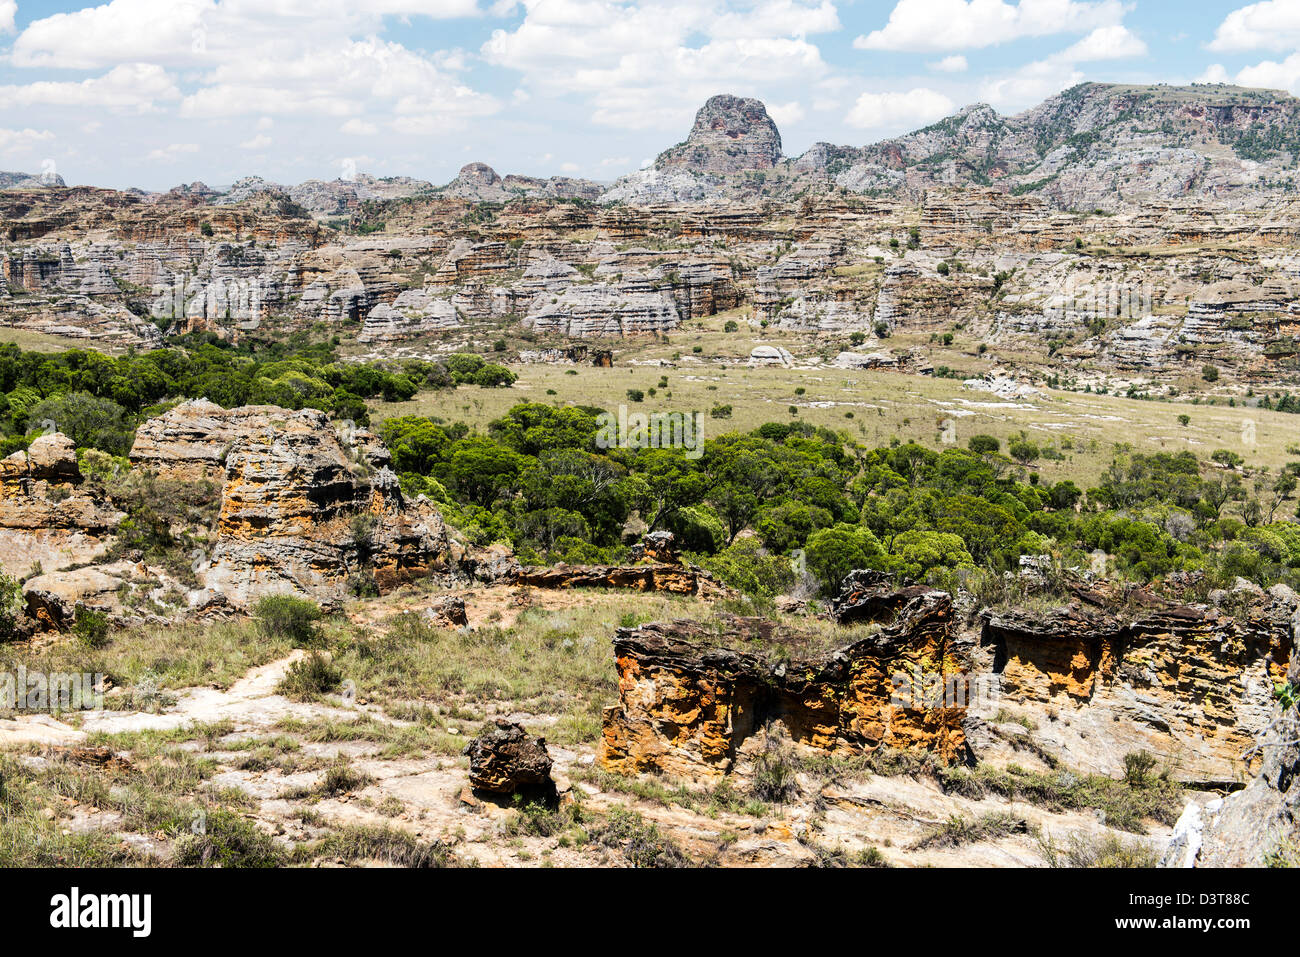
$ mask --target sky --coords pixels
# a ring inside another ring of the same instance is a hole
[[[1017,0],[143,0],[111,0],[95,7],[53,0],[0,0],[0,169],[59,173],[70,184],[161,189],[198,180],[221,188],[248,174],[287,184],[364,172],[448,182],[465,162],[484,161],[502,173],[578,176],[607,181],[637,169],[686,136],[696,110],[711,95],[724,92],[763,99],[781,131],[786,155],[796,156],[818,140],[858,146],[928,124],[976,101],[1013,114],[1083,80],[1146,83],[1228,82],[1300,92],[1300,0]]]

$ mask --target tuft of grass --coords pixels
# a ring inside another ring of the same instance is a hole
[[[953,848],[975,843],[998,840],[1013,834],[1029,834],[1032,828],[1022,817],[1006,812],[992,812],[976,818],[954,815],[926,835],[916,844],[916,848],[941,847]]]
[[[256,827],[251,821],[227,809],[219,808],[205,815],[200,830],[183,835],[177,840],[173,852],[173,862],[181,867],[272,868],[284,866],[288,859],[287,853],[273,838]]]
[[[973,769],[957,766],[941,769],[937,775],[945,791],[977,799],[993,794],[1014,800],[1022,800],[1053,810],[1100,810],[1109,826],[1134,833],[1145,833],[1145,822],[1152,820],[1169,825],[1175,823],[1183,807],[1182,786],[1163,776],[1148,776],[1138,785],[1100,775],[1076,775],[1066,771],[1045,773],[1031,772],[1011,764],[1002,770],[981,764]]]
[[[661,832],[657,824],[645,821],[640,814],[624,809],[614,809],[604,823],[588,830],[588,837],[591,842],[621,851],[624,858],[631,866],[641,868],[675,868],[691,866],[691,862],[675,841]]]
[[[323,796],[333,796],[360,789],[370,783],[373,778],[353,768],[345,757],[340,756],[326,770],[321,780],[314,788],[314,793]]]
[[[316,841],[294,847],[293,858],[300,864],[323,858],[337,859],[349,864],[361,861],[372,861],[389,866],[420,869],[465,866],[444,843],[422,843],[406,832],[387,826],[363,826],[345,826]]]
[[[1110,833],[1098,836],[1075,833],[1069,836],[1063,845],[1059,846],[1048,836],[1040,838],[1040,847],[1047,865],[1054,868],[1153,868],[1158,863],[1159,855],[1147,844],[1137,841],[1126,841],[1116,834]]]
[[[287,595],[269,595],[262,598],[254,605],[253,610],[259,632],[268,639],[285,641],[294,647],[306,648],[318,645],[323,638],[318,623],[322,616],[320,606],[309,600]]]

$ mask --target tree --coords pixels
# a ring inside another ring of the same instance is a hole
[[[1020,440],[1010,443],[1008,450],[1010,454],[1021,466],[1027,466],[1039,458],[1041,453],[1037,445],[1028,441]]]
[[[851,571],[872,566],[873,560],[877,562],[884,554],[879,542],[869,529],[846,524],[838,524],[830,528],[820,530],[809,536],[805,549],[806,562],[809,570],[823,585],[827,591],[837,591],[842,580]]]
[[[1288,499],[1297,489],[1297,478],[1289,472],[1283,472],[1268,488],[1268,493],[1265,500],[1266,522],[1272,524],[1277,511],[1284,501]]]
[[[73,392],[65,395],[47,399],[31,408],[27,417],[29,427],[44,428],[47,421],[51,427],[69,437],[77,448],[95,448],[112,455],[122,456],[128,453],[133,442],[134,428],[125,422],[123,408],[111,399],[96,397],[87,392]]]
[[[971,437],[968,441],[968,448],[973,452],[979,454],[998,453],[1000,450],[1000,442],[996,437],[985,434],[979,434]]]

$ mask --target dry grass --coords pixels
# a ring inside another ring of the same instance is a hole
[[[755,344],[787,347],[799,360],[815,355],[830,358],[847,346],[843,336],[836,342],[816,342],[808,337],[747,328],[731,334],[721,332],[723,316],[692,323],[665,342],[617,342],[614,368],[542,364],[514,366],[519,380],[509,389],[466,388],[421,394],[408,403],[374,403],[373,421],[400,415],[429,415],[482,428],[520,402],[593,406],[614,411],[623,403],[632,411],[702,411],[705,439],[730,431],[749,431],[768,421],[803,421],[837,430],[868,446],[887,445],[894,438],[940,448],[945,419],[952,422],[955,441],[963,447],[970,436],[986,432],[1006,442],[1022,433],[1041,446],[1053,446],[1063,454],[1061,461],[1040,461],[1037,468],[1046,482],[1070,478],[1082,486],[1095,483],[1122,441],[1144,452],[1189,450],[1204,459],[1216,448],[1228,447],[1243,455],[1249,467],[1277,470],[1290,458],[1284,450],[1296,441],[1297,418],[1286,413],[1185,402],[1140,400],[1089,393],[1045,389],[1042,398],[1012,401],[965,388],[961,380],[889,372],[816,368],[750,368],[745,364]],[[927,351],[936,366],[947,365],[972,378],[984,374],[994,363],[976,352],[976,339],[958,340],[951,349],[928,344],[928,335],[896,336],[882,343],[870,338],[864,348],[915,346]],[[630,359],[676,361],[675,368],[628,365]],[[708,415],[714,405],[731,405],[731,418],[715,419]],[[646,392],[644,403],[628,404],[629,388]],[[1254,445],[1244,444],[1244,422],[1254,423]],[[666,390],[657,388],[661,375],[669,378]],[[1188,426],[1179,425],[1179,414],[1190,415]]]

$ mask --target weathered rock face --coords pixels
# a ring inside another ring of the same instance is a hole
[[[623,772],[653,771],[684,776],[715,775],[730,771],[744,742],[771,721],[781,721],[796,742],[827,750],[859,751],[883,746],[929,751],[948,761],[965,757],[964,706],[947,706],[947,699],[927,700],[894,683],[896,677],[924,666],[950,676],[965,670],[964,655],[952,641],[952,607],[947,594],[924,590],[903,601],[894,620],[869,637],[814,659],[773,662],[755,653],[731,650],[746,637],[734,629],[717,640],[708,624],[684,621],[618,630],[614,642],[619,681],[619,703],[605,710],[601,760],[608,769]]]
[[[23,593],[28,617],[43,629],[65,630],[75,622],[79,607],[83,606],[123,620],[139,613],[139,606],[147,603],[155,610],[169,603],[185,604],[186,597],[178,582],[162,570],[145,564],[123,560],[104,565],[47,572],[24,582]]]
[[[367,315],[357,341],[364,342],[392,342],[458,327],[460,323],[456,310],[449,298],[435,295],[423,289],[401,292],[391,304],[382,304],[372,309]]]
[[[1144,749],[1175,761],[1174,777],[1199,781],[1234,781],[1239,756],[1270,720],[1273,683],[1284,673],[1291,655],[1293,604],[1270,596],[1231,616],[1216,608],[1156,601],[1128,620],[1076,604],[1045,613],[1009,612],[985,616],[982,641],[994,654],[993,669],[1001,676],[1002,699],[1009,703],[1050,703],[1068,712],[1066,718],[1040,730],[1040,739],[1081,768],[1112,773],[1121,769],[1124,753]]]
[[[83,484],[72,441],[59,432],[35,438],[26,452],[16,452],[0,461],[0,564],[12,577],[26,573],[35,563],[52,570],[73,562],[87,560],[103,547],[102,537],[117,526],[124,517],[100,491]]]
[[[556,333],[576,338],[632,336],[667,332],[677,327],[680,319],[673,302],[659,292],[597,283],[570,287],[553,300],[541,297],[542,304],[524,318],[525,325],[540,333]]]
[[[662,153],[655,162],[656,169],[682,167],[694,171],[710,173],[728,173],[744,170],[770,169],[781,160],[781,141],[780,134],[761,100],[725,95],[712,96],[697,113],[693,127],[686,141]]]
[[[674,536],[672,532],[660,530],[648,533],[630,549],[630,557],[634,562],[649,561],[656,563],[676,565],[680,563]]]
[[[1127,201],[1175,198],[1191,194],[1213,196],[1238,205],[1258,205],[1290,188],[1292,153],[1286,145],[1299,123],[1300,105],[1289,96],[1228,86],[1165,87],[1085,83],[1071,88],[1016,116],[1002,116],[985,104],[975,104],[923,129],[860,149],[815,146],[794,164],[801,170],[822,172],[849,190],[910,192],[915,195],[937,184],[999,185],[1044,197],[1061,209],[1115,208]]]
[[[499,795],[508,795],[521,792],[555,791],[550,775],[552,763],[543,738],[530,738],[524,728],[518,724],[498,718],[495,728],[486,730],[466,746],[464,753],[470,758],[469,777],[471,786],[477,790]]]
[[[722,597],[732,594],[731,590],[717,581],[710,573],[694,566],[654,562],[647,564],[620,566],[573,566],[564,564],[548,567],[521,567],[512,579],[520,585],[549,589],[557,589],[602,587],[664,592],[709,598]]]
[[[267,593],[299,593],[322,599],[338,598],[369,577],[382,592],[406,581],[450,570],[452,545],[439,513],[425,501],[408,502],[401,493],[396,476],[387,468],[388,452],[368,431],[358,429],[344,440],[324,413],[313,410],[293,412],[270,406],[225,410],[211,403],[196,400],[177,407],[142,426],[132,453],[133,463],[155,469],[166,478],[220,477],[223,485],[216,545],[204,577],[206,587],[244,605]]]
[[[149,419],[138,428],[128,459],[132,467],[153,471],[163,478],[191,481],[224,478],[226,457],[236,441],[251,429],[264,425],[268,415],[281,410],[268,406],[254,406],[226,409],[205,399],[196,399],[181,403],[162,415]]]

